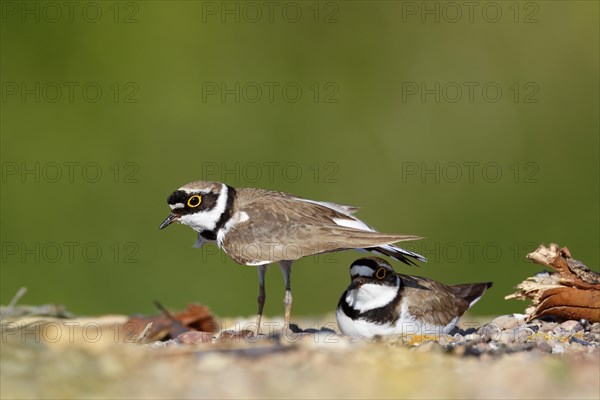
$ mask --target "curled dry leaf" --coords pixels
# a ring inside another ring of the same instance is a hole
[[[141,334],[150,322],[152,325],[145,334],[144,338],[147,342],[160,340],[165,341],[176,338],[184,333],[192,331],[197,331],[213,333],[217,330],[217,325],[213,315],[208,307],[200,304],[191,304],[187,306],[186,310],[173,315],[162,307],[160,304],[156,304],[164,313],[147,317],[136,315],[132,316],[125,324],[126,330],[132,337],[136,337]]]
[[[511,299],[531,300],[533,305],[525,310],[530,320],[542,316],[554,316],[560,319],[586,319],[591,322],[600,322],[600,275],[590,269],[581,262],[572,258],[569,250],[565,247],[561,249],[556,244],[552,244],[547,248],[542,245],[536,250],[527,256],[529,260],[552,269],[556,272],[542,272],[522,282],[516,286],[517,291],[504,298]]]

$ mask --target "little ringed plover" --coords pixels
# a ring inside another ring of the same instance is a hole
[[[337,322],[342,333],[349,336],[372,337],[376,335],[423,334],[446,334],[455,326],[461,316],[480,299],[486,290],[492,286],[491,282],[447,286],[433,280],[421,277],[397,274],[386,261],[377,257],[368,257],[354,261],[350,267],[351,283],[339,300],[336,315]]]
[[[421,255],[391,245],[400,241],[421,239],[412,235],[379,233],[353,215],[358,209],[354,207],[306,199],[285,193],[254,188],[234,188],[222,182],[195,181],[187,184],[174,191],[167,199],[171,212],[161,225],[160,230],[175,222],[189,226],[198,233],[197,248],[205,242],[216,242],[236,263],[257,267],[259,280],[257,328],[258,333],[266,297],[265,276],[267,264],[278,263],[285,281],[285,328],[289,326],[292,301],[290,280],[292,262],[300,258],[321,253],[351,249],[363,249],[388,256],[407,264],[415,264],[411,259],[426,261]]]

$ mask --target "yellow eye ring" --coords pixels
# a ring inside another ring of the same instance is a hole
[[[187,204],[189,207],[193,208],[197,207],[201,204],[202,200],[200,195],[193,195],[188,199]]]
[[[377,279],[383,279],[386,277],[387,271],[385,268],[382,267],[377,270],[375,275]]]

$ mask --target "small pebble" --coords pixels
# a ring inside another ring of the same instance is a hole
[[[485,324],[478,330],[478,334],[486,341],[494,340],[498,340],[502,335],[502,331],[500,327],[498,325],[494,324]]]
[[[178,343],[185,344],[211,343],[213,338],[211,333],[207,332],[197,331],[189,331],[181,334],[177,336],[176,340]]]
[[[465,342],[466,338],[462,334],[458,333],[456,333],[453,335],[453,339],[455,343],[461,343]]]
[[[458,344],[454,342],[451,342],[444,346],[443,347],[446,352],[452,352],[458,345]]]
[[[149,344],[150,349],[154,350],[158,349],[162,349],[168,347],[167,342],[157,341]]]
[[[565,336],[565,335],[567,332],[563,327],[559,325],[559,326],[554,327],[554,329],[552,329],[552,331],[555,335],[560,336]]]
[[[478,357],[486,352],[486,348],[485,344],[481,343],[476,343],[476,344],[464,346],[464,350],[463,355],[466,356],[476,356]]]
[[[517,339],[517,334],[516,330],[512,329],[510,330],[506,330],[502,331],[501,335],[498,341],[503,344],[509,344],[515,342]]]
[[[431,352],[433,351],[440,352],[444,349],[442,345],[441,346],[438,342],[432,341],[427,341],[422,343],[418,346],[417,351],[422,352]]]
[[[564,331],[568,332],[572,332],[572,333],[580,331],[584,329],[580,322],[573,320],[570,320],[563,322],[560,326]]]
[[[595,334],[591,332],[585,332],[583,336],[583,339],[593,344],[594,345],[600,345],[600,338],[598,334]]]
[[[490,323],[496,325],[502,329],[513,329],[519,326],[519,325],[521,321],[512,315],[505,315],[497,317]]]
[[[584,346],[592,346],[592,343],[586,341],[578,338],[574,336],[571,336],[569,339],[569,343],[577,343]]]
[[[478,342],[482,339],[481,335],[480,335],[476,333],[472,333],[465,336],[464,337],[465,340],[469,342]]]
[[[517,339],[519,343],[524,343],[528,341],[535,333],[531,329],[524,327],[518,329]]]
[[[488,345],[491,350],[494,351],[498,350],[500,347],[497,341],[493,340],[489,342]]]
[[[558,325],[556,322],[543,322],[540,328],[541,331],[544,332],[549,332],[554,330]]]
[[[541,341],[537,346],[537,349],[543,352],[548,353],[552,353],[553,348],[552,347],[550,344],[545,341]]]
[[[219,337],[218,340],[222,342],[239,342],[243,340],[253,336],[253,332],[249,330],[234,331],[232,330],[226,330],[222,332]]]
[[[552,354],[562,354],[565,352],[565,348],[563,345],[559,344],[554,344],[556,345],[552,346]]]

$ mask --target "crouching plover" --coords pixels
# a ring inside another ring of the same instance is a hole
[[[350,267],[351,283],[340,299],[336,313],[337,322],[342,333],[351,336],[372,337],[376,335],[396,335],[404,333],[417,334],[439,334],[448,333],[456,324],[461,316],[482,297],[486,289],[492,286],[491,282],[447,286],[438,282],[422,277],[397,274],[385,260],[377,257],[368,257],[354,261]]]

